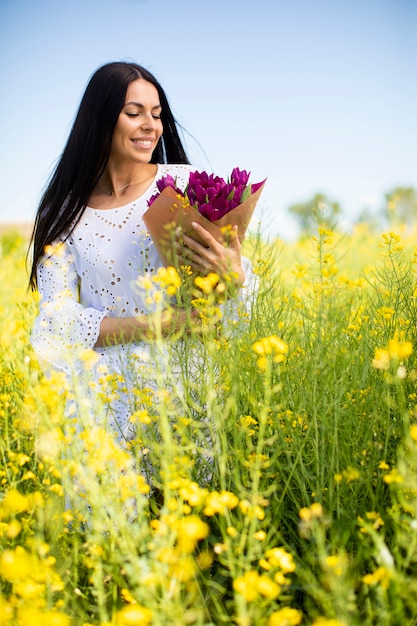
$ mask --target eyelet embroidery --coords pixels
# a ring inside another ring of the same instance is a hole
[[[121,230],[129,221],[137,205],[137,201],[132,202],[134,203],[129,204],[124,207],[114,208],[116,209],[102,210],[94,209],[94,215],[103,223],[117,229]],[[128,208],[126,215],[125,213],[125,209]],[[111,217],[105,217],[109,215]]]

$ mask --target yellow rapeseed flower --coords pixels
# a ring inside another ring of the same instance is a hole
[[[264,509],[257,504],[253,504],[249,502],[250,501],[245,499],[239,502],[239,508],[243,514],[251,519],[256,518],[261,521],[265,518],[265,513]]]
[[[80,355],[80,358],[88,369],[92,368],[96,365],[100,358],[99,354],[95,351],[92,349],[88,349],[88,348],[81,351],[79,357]]]
[[[51,428],[51,426],[39,435],[36,441],[36,451],[42,459],[51,459],[60,457],[65,440],[64,433],[60,427]]]
[[[124,588],[123,588],[120,593],[120,594],[125,601],[130,604],[137,604],[137,602],[128,589]]]
[[[0,557],[0,575],[10,582],[27,579],[33,572],[36,564],[34,559],[22,546],[18,546],[13,550],[5,550]]]
[[[375,348],[375,355],[372,361],[372,366],[377,369],[387,370],[389,368],[390,358],[389,352],[387,350],[379,348]]]
[[[18,609],[18,620],[19,626],[70,626],[73,620],[68,616],[55,610],[47,611],[30,607],[24,606]]]
[[[283,608],[271,614],[268,621],[268,626],[296,626],[301,623],[303,616],[302,612],[296,609],[289,607],[283,607]]]
[[[259,541],[261,541],[265,540],[266,536],[266,535],[265,531],[261,530],[259,531],[258,531],[254,534],[254,538]]]
[[[385,245],[390,246],[394,246],[400,242],[401,240],[401,236],[393,231],[389,231],[388,233],[384,233],[383,232],[382,237],[384,240]],[[396,198],[395,200],[395,198],[390,202],[393,202],[395,207]]]
[[[206,500],[204,512],[205,515],[210,516],[217,514],[225,515],[226,511],[235,508],[239,504],[239,500],[237,496],[231,492],[225,491],[217,492],[215,491],[208,494]]]
[[[177,271],[175,267],[170,266],[168,267],[162,267],[158,269],[157,274],[153,277],[153,281],[161,286],[166,292],[168,296],[174,296],[177,292],[181,285],[181,278]]]
[[[295,269],[293,270],[293,274],[294,274],[296,278],[300,278],[304,277],[307,273],[310,267],[306,264],[302,264],[296,263],[295,265]]]
[[[385,320],[387,321],[391,320],[395,313],[395,309],[391,307],[385,306],[383,306],[377,309],[377,315],[381,317]]]
[[[169,576],[181,582],[188,582],[194,578],[196,574],[197,566],[195,561],[190,555],[186,554],[181,554],[174,564],[172,564],[169,569]]]
[[[12,519],[8,525],[7,526],[6,534],[9,538],[13,539],[17,537],[20,533],[22,529],[22,524],[16,519]],[[1,620],[0,623],[1,625]]]
[[[393,339],[389,340],[387,349],[391,359],[402,360],[407,357],[411,355],[413,351],[413,347],[411,341],[399,341],[395,336]]]
[[[325,237],[331,239],[334,237],[334,232],[330,229],[326,227],[322,226],[319,226],[317,230],[318,234],[322,237]],[[325,204],[323,207],[324,208]]]
[[[276,547],[267,551],[265,555],[272,567],[277,567],[281,569],[284,573],[289,573],[295,571],[297,565],[294,563],[293,556],[282,548]]]
[[[402,483],[404,479],[402,475],[400,474],[396,468],[393,468],[389,473],[385,474],[383,478],[384,482],[388,484],[397,483]]]
[[[409,357],[413,351],[412,342],[400,340],[396,335],[390,340],[389,340],[386,348],[376,348],[374,358],[372,362],[372,366],[377,369],[388,370],[391,361],[398,363]]]
[[[139,276],[137,280],[138,287],[139,287],[145,291],[149,291],[153,289],[154,285],[151,279],[145,276]]]
[[[323,515],[323,508],[321,504],[316,502],[309,507],[304,507],[300,509],[299,514],[300,518],[304,521],[309,521],[313,519],[320,519]]]
[[[254,570],[250,570],[252,571],[247,572],[241,576],[235,578],[233,582],[233,589],[238,593],[244,597],[247,602],[251,602],[255,600],[259,597],[258,582],[260,575]]]
[[[54,255],[58,257],[63,257],[65,253],[65,244],[62,242],[57,242],[59,243],[44,246],[44,251],[45,255],[49,257]]]
[[[349,483],[359,479],[360,477],[360,472],[356,469],[350,466],[343,471],[343,476],[345,479],[347,483]]]
[[[12,623],[12,619],[14,615],[14,605],[10,603],[4,598],[0,597],[0,624],[6,626]]]
[[[30,496],[25,495],[20,493],[18,490],[13,488],[9,490],[6,494],[4,498],[0,512],[0,519],[12,515],[30,510],[33,504]]]
[[[195,549],[197,542],[207,537],[209,532],[209,528],[207,524],[201,520],[197,515],[190,515],[181,519],[175,524],[175,528],[177,535],[177,542],[179,549],[190,554]]]
[[[374,511],[370,511],[366,513],[366,519],[372,521],[372,525],[375,530],[379,529],[380,527],[384,525],[384,522],[379,513]]]
[[[276,335],[271,335],[271,336],[263,338],[255,342],[252,347],[253,350],[259,357],[257,361],[258,368],[263,371],[266,369],[268,361],[268,357],[271,357],[274,363],[280,363],[285,361],[288,350],[288,345],[280,338]]]
[[[21,467],[30,461],[30,457],[27,454],[19,453],[16,457],[17,464]]]
[[[205,294],[208,295],[212,293],[218,285],[219,281],[219,276],[215,273],[210,273],[205,276],[197,276],[194,281],[196,286]]]
[[[199,317],[203,325],[209,326],[216,323],[222,319],[223,315],[221,308],[215,305],[211,302],[204,298],[196,298],[191,301],[192,305],[199,315]]]
[[[195,482],[187,480],[184,480],[181,484],[178,490],[179,495],[192,506],[198,506],[202,504],[205,500],[208,493],[206,489],[202,488]]]
[[[281,586],[279,585],[266,574],[259,576],[257,583],[257,588],[260,594],[265,597],[271,599],[276,599],[279,595],[281,590]]]
[[[325,562],[327,566],[335,576],[342,576],[345,570],[346,566],[346,560],[344,555],[330,555],[326,557]]]
[[[249,415],[246,415],[241,417],[238,422],[238,425],[242,427],[246,431],[247,435],[251,437],[255,434],[256,430],[254,427],[257,427],[258,423],[256,419]]]
[[[388,570],[384,567],[379,567],[373,572],[362,577],[362,579],[365,584],[369,586],[373,586],[379,584],[384,588],[388,588],[389,584],[389,574]]]
[[[151,424],[153,419],[151,415],[149,413],[147,409],[142,408],[133,412],[129,419],[130,422],[134,423],[138,423],[147,425]]]
[[[22,480],[26,481],[29,480],[35,480],[36,476],[31,470],[27,470],[22,476]]]
[[[33,601],[38,598],[42,601],[45,591],[45,585],[28,578],[18,582],[13,585],[13,590],[16,595],[25,600],[29,600]]]
[[[210,567],[213,561],[213,557],[212,553],[208,550],[203,550],[196,556],[196,561],[201,570],[207,569]]]
[[[125,450],[118,446],[115,440],[104,428],[94,427],[88,431],[84,431],[81,436],[85,442],[86,448],[90,453],[87,460],[88,467],[93,470],[98,474],[104,473],[109,464],[114,465],[121,470],[126,470],[131,466],[132,460],[130,454]]]
[[[116,626],[147,626],[152,623],[152,611],[149,609],[138,604],[132,604],[122,608],[116,615]]]

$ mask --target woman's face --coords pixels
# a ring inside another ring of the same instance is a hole
[[[149,163],[154,150],[162,134],[163,130],[161,119],[161,107],[157,89],[149,82],[140,78],[130,83],[126,95],[124,107],[120,113],[113,133],[110,158],[118,162]]]

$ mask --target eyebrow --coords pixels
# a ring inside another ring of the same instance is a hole
[[[140,108],[144,108],[144,105],[138,102],[132,101],[128,101],[130,102],[126,102],[124,106],[130,105],[134,105],[140,107]],[[162,109],[162,106],[159,104],[152,107],[152,110],[158,109]]]

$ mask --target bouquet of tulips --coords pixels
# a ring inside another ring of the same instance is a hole
[[[162,259],[167,266],[173,263],[172,243],[175,231],[180,228],[182,232],[201,242],[200,238],[192,227],[192,222],[197,222],[209,231],[220,242],[226,245],[232,225],[238,225],[238,237],[242,242],[257,203],[264,187],[265,180],[259,183],[249,184],[249,172],[235,167],[228,181],[216,175],[197,171],[190,173],[188,184],[184,190],[177,188],[175,179],[168,174],[156,182],[159,192],[148,201],[149,207],[143,218],[146,226]]]

